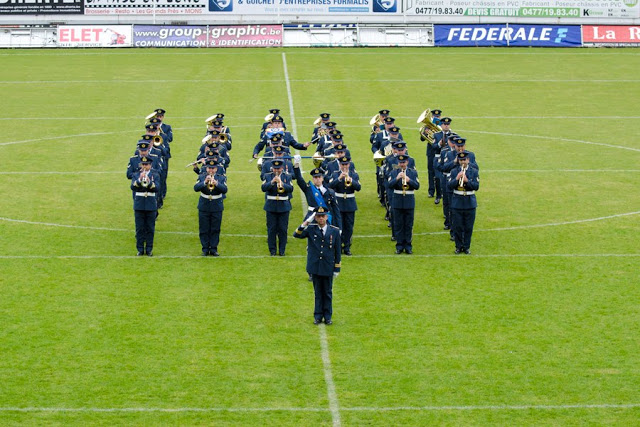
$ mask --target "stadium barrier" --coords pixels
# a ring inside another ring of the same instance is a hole
[[[211,48],[216,47],[327,47],[404,46],[526,46],[567,47],[594,46],[635,47],[640,46],[640,26],[508,24],[424,24],[418,25],[351,24],[284,24],[208,25],[15,25],[0,28],[0,47],[4,48],[147,47]]]

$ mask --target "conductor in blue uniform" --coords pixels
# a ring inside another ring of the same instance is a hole
[[[297,238],[306,238],[308,242],[307,247],[307,272],[312,278],[315,297],[314,324],[318,325],[323,321],[328,325],[332,325],[332,293],[333,279],[339,275],[341,264],[341,236],[338,228],[327,224],[327,209],[323,207],[318,207],[315,212],[315,223],[311,224],[311,218],[304,221],[296,230],[293,236]]]

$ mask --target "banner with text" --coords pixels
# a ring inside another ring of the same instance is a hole
[[[580,26],[576,25],[559,26],[554,25],[488,24],[486,25],[434,25],[434,32],[435,46],[510,46],[519,47],[526,46],[549,47],[574,47],[581,46],[581,35]]]
[[[133,25],[133,45],[137,47],[272,47],[283,46],[283,25],[252,25],[230,26],[172,26],[150,25]]]
[[[203,14],[207,13],[208,0],[85,0],[85,15],[149,15],[153,16],[158,15],[186,15]]]
[[[0,14],[9,14],[13,15],[22,14],[45,14],[49,15],[60,14],[84,14],[83,4],[83,0],[0,0]]]
[[[59,47],[132,47],[132,29],[130,25],[112,25],[106,26],[102,25],[80,25],[74,26],[60,25],[57,32]]]
[[[583,43],[590,45],[623,46],[640,46],[640,26],[591,26],[585,25],[582,27],[583,37]]]
[[[639,0],[500,0],[496,1],[482,0],[405,0],[403,13],[410,15],[443,16],[449,17],[472,16],[530,18],[538,19],[544,18],[640,18],[640,11]]]
[[[356,15],[371,14],[377,15],[382,14],[397,14],[400,10],[400,0],[209,0],[209,11],[215,13],[225,13],[243,15],[311,15],[352,14]]]

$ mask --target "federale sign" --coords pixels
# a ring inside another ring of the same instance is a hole
[[[83,14],[84,10],[84,0],[0,0],[0,14]]]
[[[534,25],[506,24],[466,25],[434,25],[434,32],[435,46],[527,46],[550,47],[571,47],[582,46],[580,26],[576,25]]]

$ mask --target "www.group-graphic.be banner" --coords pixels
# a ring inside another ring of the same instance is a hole
[[[485,25],[434,25],[434,32],[435,46],[506,46],[523,47],[527,46],[540,47],[574,47],[582,45],[580,25],[530,25],[508,24],[487,24]]]
[[[209,0],[209,12],[245,15],[312,15],[335,14],[371,14],[375,15],[388,14],[394,14],[400,12],[399,4],[402,0]]]
[[[283,40],[283,25],[244,25],[212,26],[173,26],[151,25],[133,25],[133,45],[137,47],[273,47],[282,46]]]

